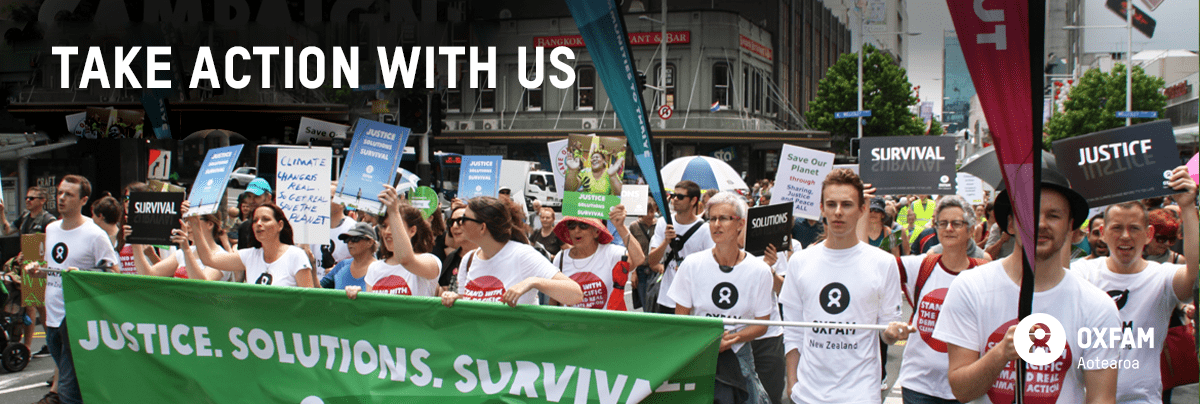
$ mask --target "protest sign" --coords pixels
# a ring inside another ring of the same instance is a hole
[[[297,133],[296,144],[307,144],[310,140],[319,141],[331,141],[333,137],[345,134],[349,126],[306,117],[301,117],[300,124]]]
[[[175,192],[182,193],[186,192],[186,189],[180,186],[157,180],[152,179],[147,181],[148,190],[152,192]]]
[[[83,137],[88,128],[85,123],[87,115],[87,112],[81,112],[74,114],[66,115],[65,120],[69,132],[77,136]]]
[[[562,213],[565,216],[581,217],[608,220],[610,211],[613,207],[621,203],[623,197],[615,195],[597,194],[567,191],[563,200]]]
[[[956,194],[963,197],[965,200],[973,205],[985,203],[984,196],[984,191],[983,183],[981,179],[971,174],[963,172],[958,172],[956,176]]]
[[[501,165],[502,156],[487,156],[465,155],[460,166],[460,175],[458,193],[460,199],[465,200],[479,196],[497,196],[499,176]]]
[[[565,160],[564,185],[565,191],[585,192],[593,194],[620,195],[626,148],[626,139],[621,137],[603,137],[592,135],[569,134]]]
[[[218,208],[225,205],[224,195],[232,170],[237,162],[243,145],[239,144],[231,146],[209,150],[202,164],[189,194],[189,210],[186,217],[215,213]]]
[[[558,191],[557,196],[559,201],[563,200],[565,188],[561,186],[565,184],[566,160],[568,156],[567,148],[568,140],[564,139],[555,141],[548,143],[548,148],[550,159],[551,171],[553,172],[556,184],[561,185],[556,187]]]
[[[118,110],[110,108],[88,107],[83,121],[73,126],[75,133],[83,137],[91,139],[108,138],[141,138],[145,112],[134,110]],[[67,117],[69,126],[76,114]]]
[[[360,118],[357,122],[352,142],[342,169],[334,199],[342,205],[376,215],[383,211],[382,203],[378,199],[378,195],[383,189],[383,184],[392,184],[408,137],[411,129]]]
[[[749,208],[747,215],[747,229],[745,249],[748,253],[758,256],[763,255],[767,245],[774,245],[777,251],[783,251],[790,247],[791,233],[793,225],[792,213],[793,209],[791,202]]]
[[[500,304],[459,300],[449,309],[436,298],[363,293],[349,301],[341,291],[255,285],[71,271],[62,276],[78,379],[85,401],[101,403],[156,402],[268,402],[293,403],[388,402],[418,403],[519,402],[527,403],[618,402],[711,402],[722,323],[720,319],[522,305],[514,309]],[[143,338],[129,330],[136,328],[163,336]],[[248,379],[258,386],[283,386],[287,388],[248,388]],[[112,372],[114,362],[129,371]]]
[[[45,303],[45,296],[47,276],[47,271],[39,271],[35,272],[22,270],[21,275],[22,279],[21,298],[25,306],[32,307],[43,307]],[[38,263],[39,267],[45,267],[44,249],[45,233],[21,234],[21,251],[23,259],[22,264]]]
[[[649,197],[648,185],[624,185],[622,191],[621,200],[626,210],[626,214],[630,216],[642,216],[647,214]]]
[[[408,200],[411,205],[421,211],[423,218],[427,219],[435,213],[439,208],[439,202],[437,192],[429,187],[421,186],[411,190],[408,195]]]
[[[181,206],[184,197],[183,193],[161,192],[130,192],[128,201],[129,211],[127,215],[127,220],[132,229],[125,239],[126,243],[131,244],[166,245],[173,245],[170,239],[172,230],[180,228]]]
[[[290,148],[277,150],[276,161],[276,203],[284,212],[293,229],[293,242],[299,244],[329,245],[330,213],[331,194],[328,187],[331,182],[332,155],[330,148],[317,147],[313,148]]]
[[[778,204],[786,202],[793,202],[793,216],[817,220],[820,216],[821,186],[822,182],[831,170],[834,158],[834,154],[796,146],[784,144],[782,150],[774,186],[771,191],[771,199],[770,204]]]
[[[1186,166],[1191,177],[1196,182],[1200,183],[1200,154],[1195,154],[1189,161]]]
[[[859,173],[863,182],[872,184],[879,195],[920,194],[938,194],[947,195],[956,193],[952,182],[956,177],[956,159],[955,138],[938,136],[889,136],[887,137],[866,137],[861,139],[860,168]]]
[[[1177,148],[1170,121],[1160,120],[1152,122],[1117,128],[1054,141],[1052,145],[1058,170],[1070,181],[1072,188],[1081,194],[1093,206],[1106,205],[1178,193],[1167,185],[1171,173],[1179,164]]]

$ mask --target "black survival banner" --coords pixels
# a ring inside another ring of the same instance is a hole
[[[955,137],[929,136],[893,136],[891,137],[865,137],[861,139],[859,174],[864,182],[872,184],[879,195],[920,194],[955,194],[956,163]]]
[[[184,193],[172,192],[130,192],[128,207],[128,223],[131,227],[131,232],[126,239],[126,243],[133,244],[168,245],[172,244],[170,238],[172,230],[180,227],[180,208],[184,197]]]
[[[1170,121],[1166,119],[1092,133],[1053,142],[1052,146],[1058,168],[1069,180],[1073,189],[1086,198],[1090,206],[1100,206],[1177,193],[1167,185],[1172,170],[1181,164]]]
[[[790,246],[790,239],[793,222],[792,216],[793,206],[792,202],[750,208],[747,214],[747,232],[745,249],[748,253],[758,256],[762,256],[767,246],[771,244],[776,246],[777,251],[783,251]]]

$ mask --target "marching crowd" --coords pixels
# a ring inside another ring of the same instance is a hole
[[[672,218],[657,217],[653,200],[644,215],[627,226],[625,206],[612,208],[608,222],[567,216],[556,222],[554,210],[538,207],[528,216],[506,195],[452,201],[449,213],[425,216],[389,185],[378,196],[384,211],[375,216],[330,202],[330,243],[296,246],[291,226],[266,180],[256,178],[228,211],[186,218],[172,234],[173,247],[125,244],[128,193],[146,190],[145,183],[128,184],[122,197],[104,195],[93,201],[89,179],[69,174],[57,186],[58,219],[42,209],[48,194],[38,187],[28,190],[28,211],[12,222],[0,211],[4,234],[45,232],[45,264],[8,265],[16,271],[46,271],[46,308],[28,308],[29,317],[42,319],[57,372],[52,390],[41,402],[82,402],[71,356],[60,272],[74,269],[279,286],[342,289],[351,300],[362,292],[437,297],[449,308],[458,300],[492,301],[509,305],[548,304],[590,309],[624,309],[623,289],[630,284],[635,308],[663,314],[821,323],[825,326],[799,327],[729,324],[720,342],[715,397],[721,403],[879,403],[887,345],[907,340],[898,378],[905,403],[1012,402],[1018,342],[1028,330],[1016,330],[1023,246],[1013,209],[1003,189],[989,204],[973,206],[960,196],[879,196],[851,170],[834,169],[821,184],[821,220],[796,219],[791,245],[771,245],[761,258],[745,252],[748,207],[770,202],[770,183],[757,183],[749,198],[729,192],[706,191],[686,180],[674,185],[668,197]],[[1180,166],[1168,181],[1178,193],[1168,198],[1112,205],[1090,218],[1088,203],[1051,166],[1043,169],[1038,229],[1022,229],[1036,234],[1032,312],[1051,314],[1068,331],[1066,350],[1055,364],[1029,367],[1028,397],[1059,403],[1168,403],[1159,363],[1169,326],[1188,322],[1200,258],[1195,183]],[[1152,328],[1153,347],[1080,346],[1075,329]],[[1082,365],[1094,361],[1115,362],[1139,360],[1137,368]],[[912,307],[913,317],[901,318],[904,304]],[[29,325],[24,343],[32,345],[33,324]],[[886,324],[882,332],[855,327]],[[92,217],[82,216],[90,201]]]

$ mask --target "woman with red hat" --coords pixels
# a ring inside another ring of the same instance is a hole
[[[644,254],[638,242],[633,238],[624,224],[626,216],[623,205],[616,205],[609,214],[609,220],[617,225],[618,233],[626,243],[624,247],[612,244],[613,237],[602,222],[594,218],[566,217],[554,227],[554,233],[563,243],[573,245],[572,248],[559,252],[553,260],[553,264],[563,273],[580,285],[584,293],[583,302],[574,306],[580,308],[605,309],[612,288],[619,287],[624,288],[624,281],[619,285],[614,284],[614,268],[625,256],[629,257],[629,267],[636,267],[644,261]],[[558,305],[552,298],[550,304]]]
[[[368,269],[364,279],[367,291],[385,294],[417,296],[435,296],[437,281],[442,263],[432,252],[434,237],[429,225],[422,217],[419,209],[407,204],[401,204],[401,200],[392,186],[385,184],[378,197],[386,209],[378,228],[382,239],[380,253],[382,260],[373,262]],[[346,292],[348,297],[354,300],[361,289],[357,286],[348,286]]]
[[[524,230],[524,215],[519,209],[498,199],[484,196],[471,199],[463,215],[453,220],[451,224],[461,226],[463,236],[480,247],[465,257],[458,271],[458,291],[447,291],[442,293],[442,301],[445,306],[452,307],[455,301],[461,298],[469,300],[502,302],[514,307],[518,304],[534,304],[537,300],[536,294],[527,293],[535,289],[564,304],[573,305],[582,302],[583,292],[578,284],[560,272],[528,243]]]

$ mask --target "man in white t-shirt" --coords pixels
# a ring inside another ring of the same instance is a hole
[[[1071,270],[1107,293],[1116,304],[1120,314],[1123,328],[1139,336],[1143,330],[1154,337],[1152,346],[1121,346],[1120,357],[1123,363],[1137,361],[1138,367],[1121,366],[1118,370],[1117,403],[1161,403],[1162,399],[1160,357],[1172,312],[1179,303],[1191,301],[1200,258],[1199,225],[1195,205],[1197,184],[1188,176],[1185,166],[1175,170],[1169,183],[1174,189],[1184,191],[1174,196],[1181,207],[1187,265],[1162,264],[1144,259],[1142,255],[1144,248],[1155,234],[1146,209],[1139,201],[1110,205],[1105,212],[1100,235],[1109,248],[1109,256],[1077,261],[1071,265]]]
[[[839,324],[889,324],[884,334],[862,329],[785,327],[784,332],[788,390],[793,403],[825,403],[878,404],[882,373],[879,338],[888,344],[894,343],[907,331],[907,324],[900,323],[902,302],[898,267],[894,256],[858,239],[857,226],[859,219],[867,214],[863,182],[849,169],[833,169],[822,184],[821,214],[825,221],[826,240],[791,256],[779,299],[784,320]]]
[[[338,182],[333,181],[331,187],[330,214],[330,240],[328,244],[313,244],[310,248],[316,262],[314,266],[317,273],[317,279],[321,279],[332,267],[343,260],[350,258],[350,254],[346,243],[338,237],[347,232],[357,224],[355,220],[344,215],[344,206],[336,202],[333,198]]]
[[[1058,359],[1043,366],[1029,365],[1023,394],[1027,403],[1113,403],[1116,395],[1117,370],[1109,367],[1118,357],[1118,351],[1098,344],[1082,347],[1076,335],[1082,329],[1108,330],[1121,327],[1116,307],[1104,293],[1081,278],[1068,273],[1062,266],[1061,254],[1071,232],[1085,220],[1088,209],[1086,200],[1070,188],[1066,179],[1051,167],[1043,166],[1042,170],[1039,217],[1035,251],[1032,312],[1050,315],[1060,323],[1066,335],[1063,351]],[[979,399],[984,403],[1005,404],[1013,402],[1019,356],[1013,338],[1030,338],[1036,345],[1040,340],[1027,330],[1017,330],[1020,287],[1023,271],[1023,250],[1020,236],[1013,236],[1018,241],[1012,255],[962,273],[951,283],[932,337],[946,343],[949,360],[949,384],[954,395],[961,403]],[[998,195],[995,211],[998,225],[1014,234],[1018,234],[1007,192]]]
[[[701,197],[701,190],[695,182],[685,180],[678,183],[670,197],[671,206],[675,213],[673,224],[668,225],[664,217],[659,219],[649,246],[651,250],[646,261],[652,263],[663,262],[663,270],[659,295],[657,299],[657,313],[675,314],[675,303],[668,294],[678,266],[688,254],[708,249],[714,247],[708,225],[695,214]],[[695,226],[699,226],[682,246],[678,241]],[[669,262],[664,262],[664,257],[675,257]],[[672,254],[672,249],[679,252]]]
[[[58,399],[64,403],[81,403],[81,397],[70,349],[70,339],[67,328],[62,282],[62,272],[66,270],[102,270],[114,273],[118,272],[118,259],[107,233],[81,214],[82,207],[87,204],[91,190],[90,182],[86,178],[76,175],[66,175],[58,186],[57,205],[62,219],[51,223],[46,228],[45,246],[47,267],[46,305],[47,309],[46,342],[58,368]]]

